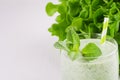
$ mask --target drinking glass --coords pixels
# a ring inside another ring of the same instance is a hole
[[[77,59],[73,60],[69,57],[67,52],[63,50],[61,50],[61,70],[62,80],[118,80],[119,74],[119,68],[118,51],[118,47],[117,43],[113,38],[109,37],[107,37],[105,42],[102,44],[100,44],[100,40],[101,36],[100,34],[95,33],[93,34],[79,34],[80,38],[80,50],[84,47],[89,43],[91,43],[91,42],[96,44],[101,50],[102,51],[102,55],[98,57],[94,57],[94,60],[85,60],[88,58],[92,58],[90,57],[83,57],[81,54]]]

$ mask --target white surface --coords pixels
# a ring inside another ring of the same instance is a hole
[[[53,43],[57,40],[55,37],[51,37],[50,33],[47,30],[54,21],[54,18],[52,18],[48,17],[45,13],[45,6],[48,1],[46,0],[0,0],[0,80],[60,80],[60,58],[59,51],[57,50],[53,47]],[[58,1],[56,0],[48,0],[51,1]]]

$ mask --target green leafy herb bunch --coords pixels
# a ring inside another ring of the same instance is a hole
[[[97,33],[101,33],[103,25],[104,17],[109,16],[109,24],[107,34],[108,35],[114,38],[117,42],[119,46],[119,53],[120,51],[120,1],[118,0],[59,0],[59,3],[57,4],[53,4],[55,3],[49,2],[46,6],[46,11],[48,15],[48,16],[52,16],[56,13],[58,13],[58,16],[56,18],[56,22],[52,24],[48,31],[54,36],[56,36],[60,39],[57,41],[60,41],[59,46],[60,46],[64,40],[68,39],[68,41],[67,41],[69,46],[64,46],[64,49],[68,50],[66,51],[73,50],[78,51],[80,44],[77,43],[80,43],[75,41],[73,37],[72,39],[72,43],[70,42],[71,40],[69,36],[70,32],[72,32],[74,36],[77,36],[78,34],[83,33],[90,33],[88,34]],[[71,31],[72,28],[75,31]],[[60,47],[63,48],[63,46]],[[77,39],[76,37],[75,39]],[[75,35],[74,34],[75,32]],[[57,45],[58,47],[58,44]]]

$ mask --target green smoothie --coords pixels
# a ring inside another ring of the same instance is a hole
[[[119,72],[118,67],[119,69],[118,64],[119,64],[118,61],[118,56],[117,45],[114,44],[108,41],[107,40],[104,44],[100,44],[100,39],[81,39],[80,42],[81,44],[80,49],[84,48],[85,46],[86,45],[91,42],[96,44],[100,49],[102,51],[102,55],[97,58],[93,60],[88,61],[84,59],[86,58],[81,55],[80,56],[78,59],[74,60],[72,60],[68,57],[67,52],[63,51],[62,50],[61,59],[61,66],[62,76],[62,80],[118,80],[118,70]]]

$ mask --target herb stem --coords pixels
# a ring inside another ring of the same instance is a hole
[[[93,6],[89,5],[89,19],[92,19],[92,7]]]

